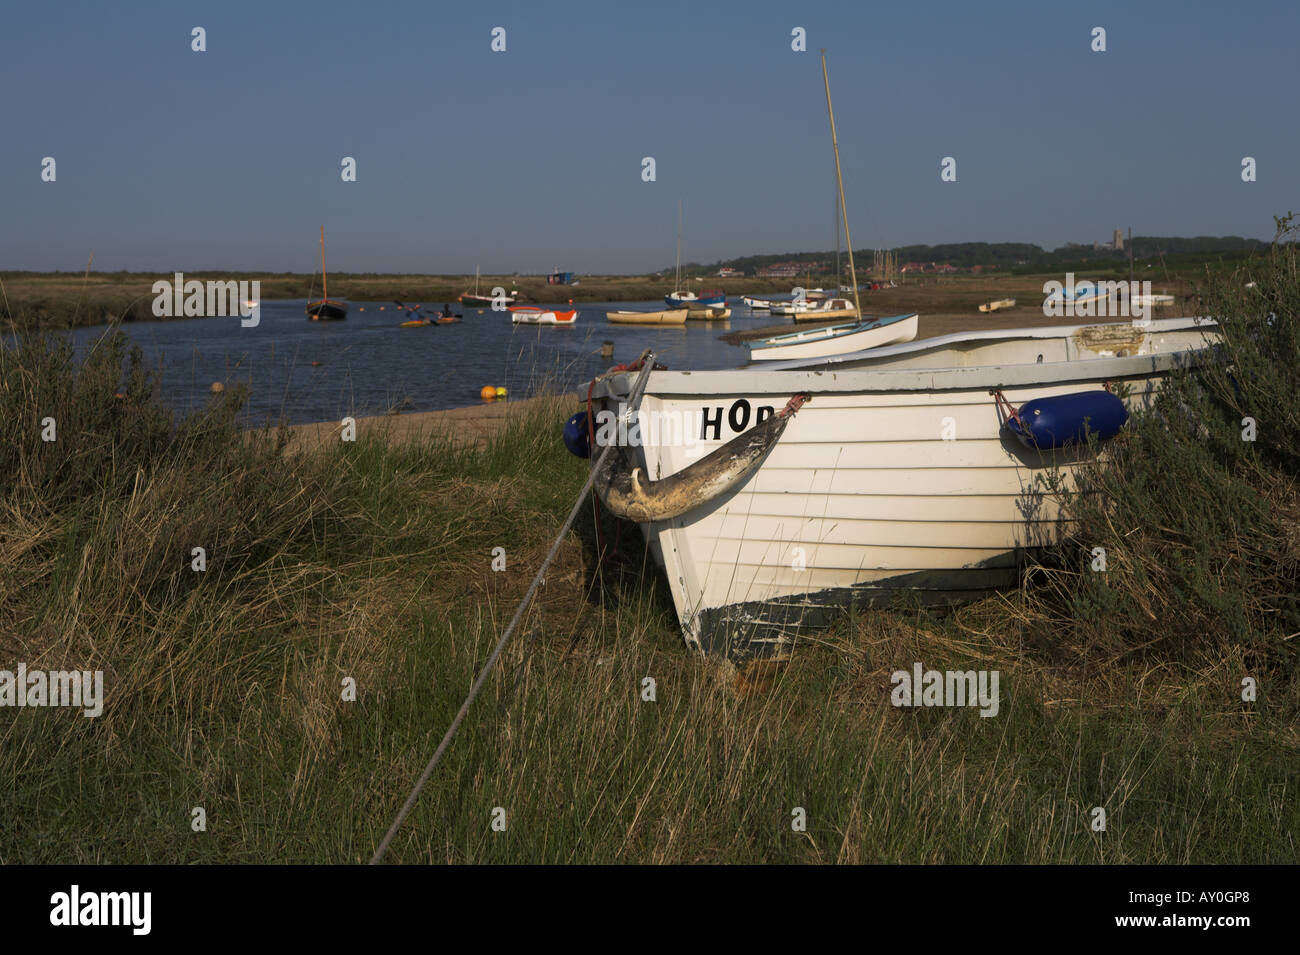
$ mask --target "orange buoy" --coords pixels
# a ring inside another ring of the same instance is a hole
[[[481,390],[480,395],[483,400],[494,400],[497,396],[497,389],[492,386],[484,386]]]
[[[312,367],[318,367],[324,364],[320,361],[313,361],[310,363]]]

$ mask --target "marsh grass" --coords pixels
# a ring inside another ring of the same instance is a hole
[[[1294,862],[1298,848],[1296,696],[1282,579],[1289,570],[1279,493],[1289,441],[1197,451],[1181,429],[1170,439],[1140,421],[1119,465],[1138,468],[1141,481],[1113,485],[1106,507],[1079,515],[1115,550],[1103,591],[1064,557],[1046,583],[941,615],[905,608],[847,617],[784,663],[735,667],[685,651],[666,586],[635,529],[625,529],[613,558],[597,552],[596,521],[607,547],[616,537],[611,519],[583,510],[523,627],[392,847],[389,862],[870,862],[1069,863]],[[566,405],[538,402],[479,445],[436,430],[410,441],[369,430],[356,442],[298,447],[279,429],[241,430],[237,391],[179,419],[159,396],[152,376],[118,336],[106,336],[79,365],[62,342],[23,337],[0,353],[0,667],[104,669],[107,701],[97,720],[66,710],[0,709],[0,860],[7,862],[363,862],[374,849],[530,581],[586,474],[556,439]],[[893,708],[889,673],[916,660],[933,669],[999,669],[1001,712]],[[1168,500],[1171,482],[1205,489],[1216,508]],[[1261,701],[1242,704],[1238,680],[1247,671],[1261,677]],[[41,442],[39,420],[55,417],[60,440]],[[1198,564],[1197,535],[1224,535]],[[1155,468],[1147,454],[1179,451],[1178,463]],[[207,548],[207,571],[189,569],[194,546]],[[191,831],[191,808],[206,810],[207,832]],[[1089,828],[1095,806],[1107,809],[1105,833]],[[340,700],[345,677],[358,683],[357,702]],[[494,807],[506,810],[506,832],[489,828]],[[791,830],[795,808],[807,810],[807,832]],[[492,548],[505,547],[506,570],[492,570]],[[644,678],[655,680],[655,702],[641,700]],[[1253,578],[1272,554],[1275,577]]]

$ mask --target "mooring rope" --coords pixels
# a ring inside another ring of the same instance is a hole
[[[603,449],[592,467],[587,480],[551,548],[502,636],[497,643],[440,743],[368,864],[377,864],[385,854],[397,831],[414,806],[422,789],[445,752],[472,704],[479,693],[531,602],[546,571],[555,557],[594,482],[605,456],[613,450],[614,444],[610,444]],[[649,374],[655,368],[654,353],[648,349],[642,356],[642,369],[628,397],[628,407],[635,407],[648,381]]]

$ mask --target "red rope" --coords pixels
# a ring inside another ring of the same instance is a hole
[[[1018,412],[1003,395],[1000,390],[994,389],[989,392],[990,395],[994,396],[999,408],[1004,414],[1007,422],[1015,421],[1018,425],[1022,424]]]
[[[794,416],[802,407],[806,403],[811,400],[811,396],[807,394],[795,394],[787,403],[780,413],[778,413],[778,417]]]

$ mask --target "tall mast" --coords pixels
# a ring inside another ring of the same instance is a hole
[[[847,215],[842,179],[837,137],[825,58],[825,50],[821,49],[821,59],[835,159],[837,183],[839,196],[841,216],[843,220],[850,272],[850,278],[853,288],[854,304],[858,319],[862,319],[853,255],[853,251]]]
[[[841,260],[840,255],[841,251],[840,238],[840,209],[837,190],[834,206],[835,228],[834,232],[835,236],[835,271],[836,291],[838,292],[842,283],[841,278]]]
[[[679,197],[679,217],[677,235],[676,264],[675,279],[675,291],[681,291],[680,271],[681,265],[681,249],[682,227],[682,201]]]
[[[325,259],[324,236],[324,230],[322,224],[320,234],[321,256],[322,266],[323,300],[327,300],[328,298]]]

